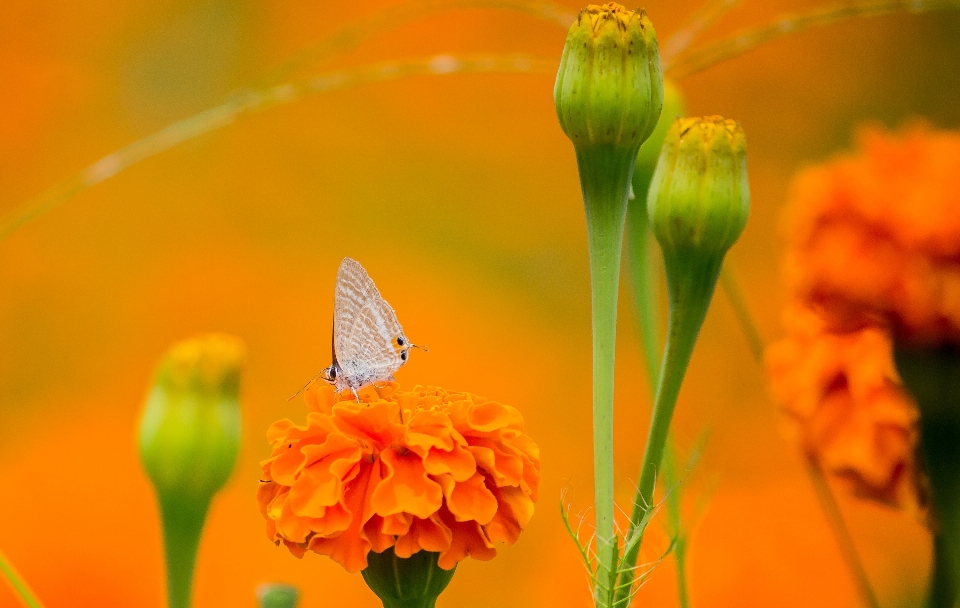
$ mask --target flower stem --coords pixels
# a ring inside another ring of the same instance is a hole
[[[634,570],[648,513],[654,509],[654,489],[661,466],[672,416],[691,355],[708,308],[719,274],[722,257],[705,259],[698,255],[684,255],[688,252],[664,252],[669,301],[668,337],[663,357],[649,435],[642,463],[639,482],[631,516],[630,529],[627,536],[630,544],[623,560],[615,606],[624,608],[628,605],[634,578]]]
[[[879,603],[877,599],[861,561],[852,537],[849,532],[833,493],[825,477],[819,462],[811,455],[806,455],[804,459],[807,471],[815,490],[822,509],[840,549],[843,560],[854,577],[861,600],[864,606],[871,608],[879,608]]]
[[[624,150],[608,146],[577,147],[577,158],[587,223],[591,278],[593,326],[593,397],[594,467],[597,573],[596,577],[595,600],[598,608],[610,607],[612,603],[619,552],[615,529],[613,423],[614,370],[617,308],[621,252],[630,181],[636,150]]]
[[[31,608],[43,608],[43,605],[4,554],[0,550],[0,572],[7,581],[16,596],[20,599],[24,606]]]
[[[920,452],[930,484],[931,500],[936,523],[934,575],[930,595],[931,608],[943,608],[955,606],[960,585],[960,416],[957,406],[960,401],[960,347],[955,345],[921,346],[896,342],[894,349],[895,364],[905,386],[916,400],[920,415]]]
[[[168,608],[189,608],[195,562],[201,536],[210,500],[163,498],[160,502],[167,572]]]
[[[733,266],[728,259],[724,264],[720,276],[720,283],[751,351],[751,355],[758,364],[763,368],[764,343],[754,322],[736,277]]]
[[[649,187],[649,179],[643,180],[643,184],[639,184],[636,175],[633,183],[635,200],[630,201],[626,223],[628,267],[631,279],[630,283],[640,334],[642,353],[652,391],[658,375],[661,350],[659,334],[660,313],[659,300],[659,278],[656,267],[657,259],[654,253],[645,202],[648,190],[637,191],[643,186]]]
[[[833,490],[826,480],[822,469],[818,463],[805,456],[805,470],[815,490],[816,497],[829,525],[831,531],[841,551],[844,562],[854,579],[864,605],[873,608],[879,605],[874,591],[861,561],[854,542],[850,535],[842,514],[839,510]],[[728,259],[721,272],[720,282],[737,319],[755,361],[762,370],[764,364],[764,344],[759,332],[740,289],[734,270]]]
[[[953,578],[953,568],[950,553],[949,544],[942,534],[936,534],[933,538],[933,559],[930,586],[927,601],[927,608],[953,608],[957,592]]]
[[[654,249],[645,203],[652,173],[640,176],[638,166],[633,179],[634,199],[629,203],[627,219],[627,258],[629,263],[633,300],[640,333],[640,341],[652,397],[655,398],[655,383],[658,376],[661,351],[659,335],[660,308],[659,303],[659,274],[657,270],[658,257]],[[667,480],[668,485],[674,488],[665,498],[675,538],[673,557],[675,562],[678,599],[680,608],[689,608],[685,559],[687,539],[682,529],[681,512],[681,494],[676,484],[678,475],[672,475],[673,480]],[[667,464],[666,473],[676,468],[677,457],[675,444],[669,438],[665,450],[664,460]]]

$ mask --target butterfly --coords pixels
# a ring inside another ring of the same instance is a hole
[[[393,380],[393,374],[407,361],[411,348],[424,348],[412,343],[405,335],[393,309],[382,297],[366,270],[356,261],[350,258],[344,258],[339,267],[336,281],[332,338],[332,364],[316,375],[298,394],[318,379],[322,379],[334,385],[338,391],[351,390],[355,394],[358,389],[368,384]]]

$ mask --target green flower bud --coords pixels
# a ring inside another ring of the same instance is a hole
[[[361,573],[368,586],[381,600],[384,608],[434,608],[438,597],[447,586],[455,573],[456,567],[450,570],[439,568],[438,561],[439,554],[422,550],[405,559],[397,557],[392,547],[380,553],[370,552],[367,557],[369,565]]]
[[[210,500],[228,479],[237,458],[240,436],[240,414],[238,400],[241,367],[245,350],[238,339],[221,335],[209,335],[182,342],[172,348],[158,367],[140,422],[139,441],[141,460],[155,488],[162,517],[167,566],[168,604],[171,608],[188,608],[195,557]]]
[[[264,584],[258,587],[257,592],[258,601],[260,608],[296,608],[299,600],[299,592],[297,588],[290,585],[282,584]]]
[[[657,125],[663,102],[663,82],[655,30],[643,11],[629,11],[613,2],[601,6],[591,5],[581,11],[568,33],[554,89],[555,106],[561,127],[574,144],[585,210],[590,258],[593,335],[594,482],[597,566],[594,591],[597,606],[610,605],[617,575],[618,544],[614,501],[613,398],[616,339],[616,320],[623,232],[637,151]]]
[[[647,198],[648,220],[662,250],[668,293],[669,310],[668,333],[661,365],[651,424],[631,520],[635,526],[649,516],[654,500],[654,489],[660,473],[671,420],[690,359],[713,295],[725,254],[744,229],[749,209],[745,140],[743,132],[737,122],[715,117],[676,119],[667,134]],[[624,558],[623,574],[618,582],[618,607],[628,602],[640,542],[635,542]]]
[[[238,453],[240,434],[240,415],[238,401],[240,373],[244,350],[239,340],[227,336],[212,335],[181,342],[171,349],[157,370],[153,387],[148,396],[140,427],[140,451],[142,461],[158,493],[171,493],[190,498],[208,499],[224,485],[232,470]]]
[[[676,119],[685,114],[685,104],[682,93],[675,83],[665,79],[663,105],[659,120],[655,128],[648,138],[641,146],[637,154],[632,182],[635,201],[645,209],[647,193],[668,132]],[[633,213],[633,203],[627,213]]]
[[[657,123],[663,101],[663,88],[656,33],[644,10],[630,11],[612,2],[601,6],[590,5],[581,11],[568,33],[554,89],[556,111],[563,130],[576,146],[605,144],[634,149],[647,139]]]
[[[666,137],[648,195],[648,214],[652,229],[666,256],[670,252],[687,252],[691,255],[722,257],[736,241],[744,229],[749,214],[750,198],[746,167],[746,146],[744,133],[737,122],[717,116],[701,118],[683,118],[675,120]]]
[[[660,308],[660,266],[659,253],[650,234],[646,205],[648,191],[666,135],[675,119],[685,113],[682,93],[675,84],[668,80],[664,84],[664,102],[659,122],[651,135],[641,146],[637,154],[632,179],[632,197],[628,203],[626,255],[630,278],[630,286],[635,307],[642,348],[648,374],[651,384],[656,382],[661,347],[659,338]]]

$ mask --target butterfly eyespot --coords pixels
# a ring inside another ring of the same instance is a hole
[[[408,352],[407,351],[403,351],[400,353],[400,357],[402,361],[406,361],[408,356]]]
[[[405,345],[405,341],[402,336],[396,339],[397,345],[402,347],[403,346]]]

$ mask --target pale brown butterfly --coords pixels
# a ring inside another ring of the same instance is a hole
[[[336,386],[338,391],[351,390],[355,394],[358,389],[368,384],[393,380],[393,375],[407,360],[411,348],[424,348],[414,344],[404,335],[394,310],[382,297],[366,270],[356,261],[350,258],[344,258],[340,265],[336,280],[332,342],[332,364],[316,375],[298,394],[318,379],[322,379]]]

